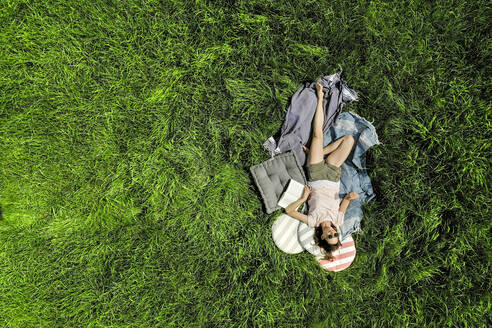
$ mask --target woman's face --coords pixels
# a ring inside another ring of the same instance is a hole
[[[337,233],[336,227],[335,227],[331,221],[326,221],[322,223],[322,228],[323,232],[321,238],[326,240],[328,244],[335,245],[338,243],[338,237],[334,237],[334,234]],[[333,236],[331,237],[333,238],[328,238],[329,235]]]

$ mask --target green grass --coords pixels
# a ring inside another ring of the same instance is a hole
[[[486,327],[491,325],[490,232],[491,49],[490,4],[486,1],[405,2],[359,1],[109,1],[8,1],[0,3],[0,327]],[[341,64],[344,78],[360,95],[360,101],[345,108],[373,122],[382,143],[368,151],[368,169],[377,197],[364,207],[363,234],[354,235],[359,253],[352,266],[339,274],[323,271],[308,252],[290,256],[278,250],[271,239],[271,225],[279,213],[266,216],[248,168],[269,158],[261,143],[281,129],[290,97],[303,83],[334,72]]]

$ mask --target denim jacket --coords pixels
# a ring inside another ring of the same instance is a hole
[[[340,182],[340,199],[342,199],[348,194],[353,191],[359,194],[359,198],[351,201],[349,206],[346,211],[344,223],[341,228],[343,241],[350,233],[361,231],[359,226],[363,216],[362,205],[372,200],[375,196],[370,179],[367,173],[366,164],[366,152],[370,147],[380,144],[375,128],[371,123],[354,113],[350,112],[345,112],[340,114],[334,123],[324,135],[324,146],[345,135],[350,134],[355,138],[355,143],[354,148],[348,158],[342,165],[342,172]]]

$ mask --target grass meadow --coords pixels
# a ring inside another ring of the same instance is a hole
[[[487,1],[300,1],[56,0],[3,0],[0,5],[0,327],[491,327],[491,120],[491,4]],[[271,225],[281,211],[267,216],[248,168],[269,158],[262,142],[279,132],[289,105],[289,98],[302,84],[335,72],[341,64],[345,80],[361,97],[344,108],[373,122],[381,143],[367,152],[367,167],[377,197],[364,206],[363,233],[354,234],[358,256],[347,270],[337,273],[323,271],[309,252],[289,256],[277,249],[271,237]]]

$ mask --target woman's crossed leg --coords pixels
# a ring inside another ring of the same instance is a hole
[[[353,135],[346,135],[340,138],[323,148],[323,134],[322,127],[324,122],[323,99],[323,91],[321,83],[317,83],[316,85],[318,100],[315,115],[313,121],[313,132],[312,139],[307,161],[308,164],[316,164],[322,162],[324,159],[324,155],[329,154],[326,160],[329,164],[339,167],[345,162],[353,148],[355,141]]]

